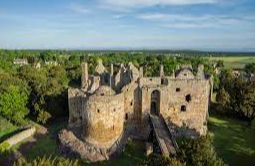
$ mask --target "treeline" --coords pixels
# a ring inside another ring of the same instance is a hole
[[[244,71],[239,71],[239,76],[234,75],[232,70],[230,69],[223,69],[220,74],[219,77],[220,82],[218,92],[216,98],[217,104],[215,108],[215,109],[218,114],[222,114],[231,117],[237,118],[241,120],[247,121],[249,125],[251,125],[255,117],[255,64],[247,64],[245,67]]]
[[[117,65],[122,63],[127,64],[131,61],[136,67],[143,66],[144,68],[144,74],[147,76],[159,76],[159,65],[163,64],[166,75],[170,75],[182,64],[191,64],[196,72],[198,64],[204,64],[206,72],[210,74],[214,74],[213,64],[208,60],[200,56],[185,56],[153,55],[137,52],[120,52],[92,53],[84,51],[79,51],[41,50],[0,50],[0,116],[5,118],[16,124],[25,124],[24,118],[27,117],[41,123],[45,123],[50,119],[54,119],[59,117],[68,115],[68,109],[67,92],[68,86],[79,86],[81,73],[80,64],[84,61],[88,62],[89,66],[89,73],[93,75],[98,59],[102,59],[105,66],[110,70],[110,64],[112,63]],[[16,58],[23,58],[28,60],[29,65],[20,66],[12,64]],[[45,62],[57,62],[53,65],[49,65]],[[36,68],[35,64],[40,63],[40,67]]]
[[[253,93],[254,81],[241,78],[237,78],[233,77],[232,71],[225,71],[223,61],[212,62],[202,56],[195,56],[195,52],[189,51],[185,56],[171,56],[167,53],[161,52],[153,54],[145,52],[130,52],[122,51],[118,52],[108,51],[104,52],[96,51],[92,52],[86,51],[44,50],[0,50],[0,115],[5,118],[15,123],[19,124],[24,123],[24,116],[45,124],[47,120],[69,115],[68,112],[67,90],[68,86],[79,86],[81,73],[80,64],[84,61],[88,62],[89,66],[89,73],[93,75],[98,59],[102,59],[105,66],[110,70],[110,64],[112,63],[117,65],[122,63],[125,64],[131,62],[137,67],[144,66],[144,76],[158,76],[160,65],[164,65],[165,75],[171,75],[181,64],[192,64],[195,73],[199,64],[204,64],[206,73],[213,75],[214,81],[214,89],[217,94],[218,105],[217,109],[220,113],[224,112],[228,115],[232,115],[240,119],[245,120],[251,123],[254,118]],[[245,78],[250,78],[254,73],[255,65],[250,64],[245,67]],[[24,58],[28,60],[29,65],[22,66],[14,65],[13,61],[18,58]],[[216,67],[222,70],[220,75],[215,75]],[[35,68],[36,62],[41,64],[41,68]],[[47,62],[56,62],[56,65],[47,65]],[[188,56],[188,53],[194,54],[194,56]],[[114,71],[117,72],[117,66]]]

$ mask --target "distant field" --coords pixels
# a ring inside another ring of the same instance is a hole
[[[211,57],[208,59],[213,60],[221,60],[223,61],[225,66],[229,68],[244,68],[245,64],[251,63],[255,63],[255,56],[235,56],[231,57],[227,56],[229,57]]]
[[[211,135],[213,135],[213,141],[216,151],[221,158],[227,163],[231,166],[254,166],[255,164],[255,125],[251,126],[253,127],[248,128],[246,123],[236,120],[231,119],[212,116],[211,116],[209,120],[209,126],[208,124],[209,130]]]

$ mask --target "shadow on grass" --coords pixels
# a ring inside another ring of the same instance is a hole
[[[255,132],[253,127],[248,127],[247,124],[241,121],[227,118],[223,118],[218,116],[211,116],[209,120],[209,122],[208,127],[211,135],[213,135],[213,142],[216,150],[219,156],[223,158],[223,160],[231,166],[238,166],[242,165],[249,166],[253,166],[255,162]]]

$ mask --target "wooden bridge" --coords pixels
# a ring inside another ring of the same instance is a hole
[[[162,154],[166,156],[173,155],[171,156],[176,156],[177,154],[176,150],[178,149],[177,143],[176,142],[171,135],[170,131],[166,124],[164,119],[161,117],[154,115],[150,115],[150,119],[152,126],[152,128],[154,132],[158,143]]]

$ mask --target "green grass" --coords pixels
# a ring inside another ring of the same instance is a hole
[[[213,135],[213,143],[218,154],[223,160],[231,166],[254,166],[255,164],[255,126],[253,125],[252,127],[248,127],[246,123],[237,120],[212,116],[211,116],[209,120],[209,130],[211,135]]]
[[[67,123],[59,122],[61,123],[56,123],[50,126],[49,130],[49,134],[41,139],[39,139],[33,147],[29,150],[25,156],[28,160],[32,160],[39,156],[43,156],[45,155],[55,157],[63,157],[59,152],[57,142],[57,134],[60,129],[65,127]],[[113,160],[94,163],[89,163],[83,160],[84,164],[84,165],[99,166],[131,166],[135,165],[139,162],[145,158],[144,151],[144,143],[139,141],[130,141],[127,146],[124,153],[119,157],[118,158]]]
[[[145,159],[144,151],[145,147],[144,146],[144,142],[138,141],[129,141],[126,147],[125,151],[121,156],[114,160],[106,161],[93,164],[90,165],[101,166],[133,166],[137,165],[140,162]]]
[[[42,137],[44,138],[38,139],[38,140],[34,146],[30,149],[26,155],[26,156],[28,160],[32,160],[39,156],[43,156],[46,155],[54,157],[61,157],[61,155],[58,150],[57,139],[57,134],[59,130],[65,127],[66,127],[66,123],[60,122],[52,124],[48,130],[49,133],[46,135]]]
[[[213,137],[213,143],[218,154],[223,160],[231,166],[253,166],[255,162],[255,125],[248,127],[246,123],[237,120],[226,118],[219,117],[215,116],[211,116],[209,120],[209,125],[208,125],[210,133]],[[64,127],[66,123],[60,122],[62,123],[56,123],[49,128],[49,134],[42,139],[38,140],[34,146],[30,149],[26,155],[29,160],[34,160],[37,156],[52,155],[52,157],[62,157],[58,150],[57,141],[56,137],[59,130]],[[84,162],[84,165],[99,166],[128,166],[135,165],[144,159],[145,159],[144,152],[144,143],[137,141],[130,141],[127,146],[124,153],[121,156],[114,160],[95,163],[88,163]]]
[[[208,59],[213,60],[221,60],[223,61],[225,66],[229,68],[244,68],[245,64],[251,63],[255,63],[255,56],[241,56],[231,57],[227,56],[229,57],[211,57]]]
[[[12,124],[12,123],[0,116],[0,141],[1,143],[4,139],[9,138],[7,137],[13,134],[11,133],[15,133],[18,129],[18,127]]]

